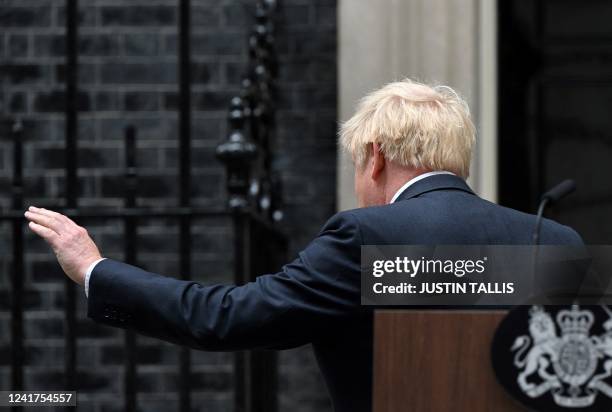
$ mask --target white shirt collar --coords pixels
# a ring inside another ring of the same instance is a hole
[[[431,172],[424,173],[413,178],[407,182],[395,193],[390,202],[390,203],[394,203],[401,194],[410,186],[419,181],[423,179],[431,176],[445,174],[454,175],[454,173],[447,171],[433,171]]]

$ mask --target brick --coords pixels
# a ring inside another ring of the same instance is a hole
[[[281,61],[279,65],[279,79],[284,82],[290,82],[294,79],[299,78],[306,82],[312,81],[314,68],[313,65],[312,58],[307,56],[299,57],[289,60]]]
[[[311,21],[311,5],[283,5],[280,9],[281,16],[279,18],[282,22],[284,27],[301,26],[308,25]]]
[[[233,386],[232,373],[229,371],[218,370],[213,373],[205,372],[192,372],[190,379],[191,387],[195,389],[204,389],[214,391],[231,391]],[[173,382],[178,382],[178,380],[169,381],[169,385]]]
[[[140,232],[137,237],[137,241],[139,248],[139,252],[143,254],[149,253],[172,252],[178,252],[177,246],[179,242],[178,233],[172,233],[168,230],[158,233],[153,233],[149,232],[145,233]]]
[[[10,368],[8,367],[4,367],[0,366],[0,387],[5,388],[10,388]]]
[[[277,132],[280,137],[280,140],[286,140],[292,135],[298,135],[300,140],[301,140],[307,137],[304,135],[310,135],[311,131],[309,127],[309,119],[304,113],[296,112],[283,112],[276,115],[277,125]]]
[[[78,86],[81,87],[84,85],[89,85],[97,83],[96,75],[97,65],[93,64],[86,63],[82,63],[77,66]],[[66,67],[64,63],[55,65],[55,72],[56,82],[59,84],[64,84],[66,80]]]
[[[238,33],[212,32],[213,33],[199,34],[194,34],[192,38],[192,52],[195,55],[212,55],[216,56],[221,55],[238,55],[246,53],[246,38],[244,34]]]
[[[175,32],[174,33],[166,34],[162,36],[162,54],[170,55],[175,56],[178,54],[178,37]],[[192,38],[192,44],[193,42],[193,36]]]
[[[78,153],[78,158],[81,168],[104,169],[117,169],[122,166],[119,161],[121,158],[122,149],[118,147],[111,148],[79,148]]]
[[[93,369],[97,368],[100,364],[104,364],[100,360],[99,352],[101,347],[98,345],[93,345],[89,342],[80,340],[77,340],[77,356],[79,367],[86,369]],[[80,403],[79,408],[80,410]]]
[[[243,28],[253,24],[253,20],[254,12],[252,11],[243,4],[237,3],[225,5],[222,9],[222,13],[225,25],[231,27],[239,27]]]
[[[124,47],[124,54],[128,56],[153,56],[158,54],[160,46],[159,43],[159,35],[156,33],[130,33],[124,35],[123,39]]]
[[[21,28],[26,27],[49,26],[51,19],[51,8],[48,6],[20,7],[8,6],[2,6],[0,9],[0,27],[17,27]]]
[[[124,252],[125,244],[123,234],[123,229],[115,231],[117,233],[93,233],[92,236],[101,249],[104,253],[111,254],[120,254]],[[89,227],[91,234],[91,227],[87,226]]]
[[[7,53],[8,57],[24,57],[28,55],[29,50],[29,46],[28,35],[17,34],[13,34],[8,36],[8,42]]]
[[[174,62],[152,62],[148,64],[144,63],[112,63],[106,64],[101,67],[101,82],[108,84],[175,84],[177,80],[177,64]]]
[[[16,92],[11,95],[9,102],[9,108],[11,112],[16,113],[22,113],[27,111],[27,98],[25,93],[21,92]]]
[[[100,339],[105,338],[109,338],[118,336],[122,333],[119,329],[99,324],[93,322],[89,319],[78,319],[76,331],[79,338],[96,338]],[[62,305],[63,308],[63,302]]]
[[[221,163],[217,160],[215,152],[217,147],[212,146],[210,147],[201,147],[193,148],[191,152],[192,154],[192,162],[193,168],[213,170],[216,169],[218,170],[221,165]]]
[[[100,406],[100,412],[121,412],[125,410],[123,401],[121,403],[121,399],[117,398],[117,399],[113,401],[105,400],[101,400],[97,402]],[[139,402],[139,405],[141,405],[141,402]]]
[[[178,188],[176,183],[178,179],[172,176],[140,176],[138,179],[138,196],[146,198],[176,198],[178,194]],[[104,176],[101,180],[101,184],[102,196],[107,197],[123,197],[124,193],[124,177]]]
[[[192,277],[194,281],[198,281],[207,284],[216,284],[218,283],[229,284],[234,281],[233,272],[234,264],[228,256],[226,259],[216,259],[212,258],[206,259],[194,259],[192,267],[199,268],[207,268],[204,270],[196,270]],[[217,207],[221,207],[223,205],[218,203]],[[229,255],[226,249],[225,253]]]
[[[115,111],[120,109],[120,96],[118,92],[114,91],[98,91],[93,93],[92,99],[94,102],[94,110],[99,111]]]
[[[313,59],[312,64],[313,62],[314,80],[317,82],[327,82],[335,84],[337,81],[337,77],[336,62],[334,58],[329,56],[318,56],[317,58]]]
[[[101,25],[137,26],[147,26],[170,25],[176,23],[176,7],[166,6],[108,6],[100,8]]]
[[[320,110],[326,110],[324,109],[334,110],[336,106],[336,88],[331,85],[322,85],[314,87],[302,88],[295,91],[294,95],[293,106],[295,108],[300,108],[305,110],[309,107],[316,107]]]
[[[225,62],[224,67],[225,83],[231,85],[239,85],[241,82],[247,70],[246,69],[244,63],[230,62]]]
[[[330,27],[335,28],[337,21],[337,13],[335,4],[331,5],[318,7],[315,10],[315,24],[318,26]]]
[[[119,148],[83,148],[79,148],[77,157],[80,168],[88,168],[101,169],[105,168],[114,169],[120,167],[119,161],[121,152]],[[54,147],[50,148],[40,148],[33,151],[33,164],[37,167],[44,169],[60,169],[65,167],[65,151],[63,147]]]
[[[157,393],[161,392],[161,384],[162,374],[158,372],[154,373],[149,371],[145,371],[139,370],[137,374],[138,376],[136,381],[137,391],[141,393]]]
[[[58,177],[54,176],[34,176],[28,178],[24,186],[24,195],[26,198],[40,198],[55,199],[59,194],[57,185]],[[38,250],[47,252],[48,248],[42,242],[38,242],[38,239],[35,239],[39,245]],[[29,246],[29,250],[35,250],[33,246]],[[27,165],[24,170],[28,170]],[[34,238],[33,234],[31,238]]]
[[[194,198],[219,199],[225,197],[225,181],[221,170],[199,174],[194,181],[197,183],[192,186],[191,194]]]
[[[310,107],[316,107],[320,110],[334,110],[336,102],[336,91],[334,85],[321,85],[323,86],[311,87],[303,87],[293,90],[287,90],[279,94],[279,106],[284,109],[290,109],[296,111],[302,111],[306,110]]]
[[[10,323],[10,318],[7,313],[6,316],[1,317],[0,320],[0,324],[1,330],[7,331],[11,330]],[[0,342],[4,343],[8,343],[8,336],[4,335],[2,340],[0,340]]]
[[[313,36],[313,33],[309,31],[301,31],[297,32],[287,33],[287,38],[291,43],[293,48],[292,52],[297,55],[311,55],[315,53],[328,53],[330,54],[335,52],[337,39],[336,38],[335,31],[327,31],[329,32],[321,31],[318,36]]]
[[[208,141],[215,145],[225,136],[225,127],[227,122],[225,116],[222,115],[215,118],[205,117],[207,118],[200,118],[195,116],[192,120],[192,138],[196,141]],[[175,166],[175,163],[168,163],[169,166]],[[176,159],[176,152],[172,157]]]
[[[179,410],[178,396],[172,397],[168,397],[164,399],[155,398],[150,396],[146,396],[139,399],[139,406],[143,411],[152,412],[163,412]],[[225,409],[211,409],[204,406],[205,405],[197,404],[198,409],[202,407],[206,409],[200,409],[206,411],[223,410]],[[106,410],[101,412],[107,412]]]
[[[0,146],[0,170],[5,170],[5,168],[8,163],[7,158],[8,160],[8,148]],[[0,247],[2,247],[2,238],[0,238]],[[0,280],[0,288],[2,284]]]
[[[92,116],[97,116],[92,112],[83,112],[79,114],[77,121],[77,136],[79,147],[91,147],[85,145],[85,141],[88,140],[90,141],[94,139],[96,131],[95,123],[92,118]]]
[[[197,245],[199,250],[204,250],[208,253],[221,255],[228,252],[228,245],[232,245],[233,234],[226,231],[213,231],[209,229],[204,231],[194,231],[192,234],[192,244]]]
[[[49,67],[32,64],[5,64],[0,66],[0,76],[7,78],[10,83],[15,84],[20,84],[45,82],[50,80]]]
[[[178,278],[179,271],[177,254],[171,253],[165,253],[143,254],[142,252],[139,256],[138,265],[152,272],[162,274],[166,276]],[[149,344],[158,343],[150,340]]]
[[[25,364],[28,365],[40,367],[63,367],[64,361],[64,354],[65,352],[63,346],[52,346],[47,344],[43,345],[34,345],[30,344],[25,346]]]
[[[78,408],[79,412],[83,411],[84,412],[98,412],[99,410],[98,406],[98,401],[94,401],[87,399],[83,399],[83,397],[80,397],[78,401]]]
[[[318,147],[327,148],[335,147],[337,143],[338,122],[335,116],[327,114],[329,115],[322,115],[318,117],[314,124],[315,128],[314,133],[315,140],[314,138],[313,140]]]
[[[159,169],[163,167],[161,161],[161,154],[162,150],[158,148],[137,148],[136,155],[136,164],[137,168],[142,168]]]
[[[136,357],[135,360],[140,365],[174,365],[178,360],[178,350],[167,350],[167,347],[160,345],[162,344],[152,345],[146,345],[140,344],[137,339],[137,349],[135,353]],[[108,365],[120,365],[124,363],[126,354],[124,346],[108,345],[101,348],[101,363]]]
[[[80,56],[104,56],[117,55],[119,51],[119,44],[118,37],[114,35],[102,34],[104,35],[79,35],[78,48]]]
[[[52,35],[46,34],[44,35],[35,35],[33,39],[34,55],[41,57],[64,57],[66,52],[66,37],[62,34],[56,34]]]
[[[11,351],[9,347],[7,346],[0,346],[0,374],[2,373],[3,367],[11,364]],[[0,378],[0,384],[3,383],[3,379]],[[0,386],[0,388],[4,388],[4,386]]]
[[[0,177],[0,188],[2,191],[2,193],[12,193],[12,188],[11,184],[12,184],[10,179],[9,178],[4,176],[5,177]]]
[[[123,345],[119,346],[112,345],[108,345],[101,348],[101,360],[103,364],[108,365],[122,365],[125,361],[125,348]]]
[[[219,83],[219,66],[217,63],[201,62],[192,62],[191,67],[192,85],[210,84]]]
[[[177,92],[165,92],[163,98],[163,108],[166,110],[178,110],[179,104],[179,96]]]
[[[209,1],[205,2],[200,1],[192,3],[191,10],[191,22],[194,30],[202,29],[217,28],[220,24],[220,15],[218,7],[214,7],[219,3]]]
[[[126,92],[123,99],[124,107],[125,111],[154,111],[159,110],[160,106],[160,94],[156,92]]]
[[[282,57],[297,55],[293,52],[292,47],[292,39],[288,36],[287,31],[282,31],[275,39],[275,49],[279,56]]]
[[[94,27],[96,23],[97,7],[86,6],[79,4],[78,11],[78,22],[79,28],[88,27]],[[57,25],[62,26],[66,25],[66,10],[64,6],[60,6],[56,8],[56,19]]]
[[[26,336],[31,339],[38,339],[45,338],[43,339],[56,338],[63,338],[65,334],[63,318],[58,316],[59,317],[47,318],[42,318],[26,319],[24,323],[24,331]]]
[[[107,393],[118,389],[119,385],[119,381],[114,374],[106,374],[106,375],[89,370],[78,370],[76,379],[78,383],[79,390],[83,391],[102,390]]]
[[[57,91],[43,92],[36,93],[34,97],[34,111],[39,112],[64,112],[66,97],[64,90],[55,90]],[[77,106],[80,111],[86,111],[90,110],[90,102],[89,95],[83,92],[79,92],[77,96]]]
[[[62,132],[60,134],[60,128],[58,127],[60,122],[42,118],[34,117],[28,117],[23,119],[22,118],[23,130],[23,136],[26,141],[51,140],[57,140],[63,137],[63,122],[61,127]]]
[[[31,290],[25,290],[22,297],[23,301],[23,305],[24,309],[28,310],[33,309],[40,309],[42,300],[42,296],[40,292]],[[9,311],[11,307],[12,303],[12,292],[8,290],[0,290],[0,310],[5,311]]]
[[[62,368],[58,367],[54,368],[45,369],[39,368],[26,368],[24,375],[24,386],[30,388],[35,387],[39,390],[62,390],[62,385],[64,381]]]
[[[194,110],[200,110],[204,111],[211,110],[227,110],[232,97],[236,94],[230,90],[225,89],[221,91],[206,91],[192,94],[192,102]]]
[[[120,118],[102,118],[97,121],[97,126],[101,132],[104,139],[122,139],[124,135],[124,130],[127,125],[133,125],[137,130],[137,136],[138,140],[150,140],[152,139],[161,140],[176,136],[176,127],[169,128],[167,125],[168,120],[157,116],[155,118],[147,117],[138,117],[130,116],[130,119]]]

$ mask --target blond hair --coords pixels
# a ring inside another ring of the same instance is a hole
[[[472,147],[475,141],[475,129],[470,116],[468,104],[451,88],[446,86],[430,86],[407,79],[402,81],[390,83],[364,97],[360,102],[354,115],[340,127],[340,144],[353,158],[357,167],[362,167],[367,159],[369,143],[378,143],[385,158],[404,166],[432,170],[446,170],[465,178],[469,175]]]

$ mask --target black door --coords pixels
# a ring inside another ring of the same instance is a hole
[[[579,190],[550,211],[549,216],[578,230],[587,243],[612,243],[612,2],[600,0],[499,0],[499,182],[500,204],[531,212],[535,211],[541,193],[565,178],[575,178]]]

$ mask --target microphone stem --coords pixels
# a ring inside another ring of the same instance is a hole
[[[532,243],[535,245],[539,244],[540,231],[541,223],[543,216],[544,211],[549,202],[549,198],[545,197],[540,203],[537,214],[534,232],[533,233]]]

